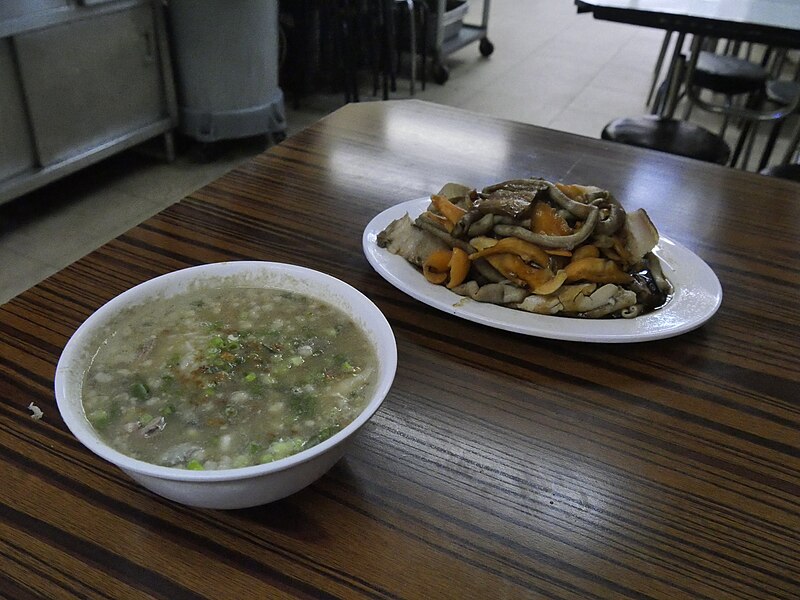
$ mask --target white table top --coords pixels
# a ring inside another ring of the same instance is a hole
[[[654,27],[682,29],[691,33],[697,33],[694,29],[709,27],[733,28],[724,36],[759,41],[759,37],[774,33],[791,38],[795,36],[800,40],[800,0],[576,0],[576,4],[583,10],[594,12],[597,18],[626,22]],[[782,43],[788,43],[787,39],[781,39]]]

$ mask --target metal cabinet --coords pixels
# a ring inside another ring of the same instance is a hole
[[[5,27],[17,22],[18,28],[0,40],[0,127],[4,133],[0,159],[0,202],[13,198],[75,170],[152,137],[171,132],[177,121],[176,102],[160,2],[109,1],[97,4],[85,3],[65,6],[56,11],[40,10],[34,14],[17,13],[15,21],[5,20]],[[4,25],[0,17],[0,33]]]

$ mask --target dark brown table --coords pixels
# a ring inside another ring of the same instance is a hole
[[[800,594],[800,259],[800,187],[796,183],[414,101],[348,105],[157,215],[0,307],[0,595],[9,598],[351,598],[797,598]],[[287,261],[329,272],[362,290],[385,312],[398,338],[399,366],[393,390],[344,459],[315,484],[285,500],[253,509],[227,512],[191,509],[156,497],[83,448],[66,429],[56,410],[52,388],[56,361],[69,336],[100,304],[141,281],[184,266],[231,259]],[[436,311],[394,289],[371,269],[361,250],[361,232],[374,215],[395,203],[433,193],[447,180],[478,186],[527,175],[607,187],[630,208],[645,207],[663,234],[689,247],[716,270],[725,291],[721,309],[703,328],[658,342],[613,345],[554,341],[499,331]],[[45,412],[37,422],[27,408],[32,401]]]

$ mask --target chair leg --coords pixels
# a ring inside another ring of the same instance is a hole
[[[380,14],[379,23],[379,39],[380,43],[379,56],[379,61],[382,74],[382,96],[383,100],[388,100],[389,96],[391,72],[391,63],[392,59],[389,41],[391,33],[390,21],[393,8],[388,0],[382,0],[378,2]]]
[[[730,121],[729,112],[727,109],[723,114],[723,119],[718,136],[723,137],[727,130]],[[733,106],[733,98],[730,96],[726,96],[726,108],[729,109]]]
[[[361,37],[358,26],[357,11],[350,0],[346,0],[345,5],[345,27],[344,36],[346,69],[346,84],[349,88],[351,97],[354,102],[360,102],[358,79],[359,59],[359,41]]]
[[[689,119],[693,108],[694,104],[691,100],[692,99],[687,99],[686,105],[684,109],[684,112],[682,118],[685,121]]]
[[[794,137],[790,143],[786,153],[782,161],[782,164],[786,165],[790,164],[800,145],[800,124],[798,124],[797,130]]]
[[[421,85],[423,92],[426,88],[427,74],[428,44],[428,20],[427,7],[424,0],[418,4],[419,10],[419,16],[421,27],[420,37],[422,41],[421,58]]]
[[[751,133],[752,122],[748,121],[743,124],[733,153],[729,165],[734,168],[737,164],[744,148],[747,140]]]
[[[379,9],[373,8],[364,10],[363,20],[364,26],[367,32],[367,41],[370,65],[372,70],[373,86],[373,96],[377,97],[381,82],[381,61],[382,43],[380,26],[381,21]],[[372,12],[377,10],[379,12]]]
[[[770,131],[770,133],[764,148],[760,162],[759,161],[758,172],[766,168],[780,133],[783,123],[783,119],[776,121]]]
[[[331,55],[335,57],[330,64],[332,72],[335,74],[331,82],[332,90],[343,91],[345,104],[351,102],[350,88],[348,81],[348,69],[346,53],[344,52],[345,36],[345,18],[344,13],[338,3],[334,5],[323,6],[320,11],[320,27],[322,31],[330,30]]]
[[[386,14],[387,34],[386,43],[388,44],[387,55],[387,63],[389,70],[389,84],[391,92],[396,92],[396,84],[397,66],[396,55],[397,45],[396,41],[397,27],[395,16],[394,4],[391,2]]]
[[[409,48],[410,54],[410,88],[409,92],[412,97],[415,93],[416,65],[417,58],[416,43],[416,29],[415,25],[416,17],[415,5],[414,0],[406,0],[406,5],[408,9],[408,14],[410,38]]]
[[[750,135],[749,135],[741,165],[742,170],[747,170],[748,164],[749,164],[753,149],[758,130],[759,122],[753,122],[751,130]]]

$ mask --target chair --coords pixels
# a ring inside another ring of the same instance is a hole
[[[780,80],[770,80],[766,86],[766,100],[780,106],[789,106],[793,105],[797,106],[800,95],[800,82],[796,81]],[[775,122],[770,132],[758,167],[759,171],[765,169],[781,131],[785,119],[780,119]],[[798,145],[797,139],[790,146],[786,157],[783,162],[788,163],[791,159],[791,155]]]
[[[764,66],[733,56],[719,55],[702,48],[704,40],[699,36],[694,37],[686,76],[685,93],[688,103],[683,118],[688,119],[692,106],[697,106],[708,112],[721,115],[723,120],[719,136],[724,134],[730,119],[737,119],[743,123],[729,165],[736,166],[748,141],[742,164],[747,164],[758,124],[769,121],[779,122],[796,109],[800,96],[788,103],[776,106],[765,103],[767,82],[770,74]],[[701,90],[709,90],[724,96],[724,102],[720,103],[701,97]],[[768,47],[762,62],[767,63],[771,51]],[[743,96],[747,97],[743,104],[737,103],[736,99]]]
[[[779,106],[789,106],[800,103],[800,61],[798,61],[790,80],[780,78],[785,71],[784,67],[790,64],[787,60],[789,53],[785,48],[777,53],[775,63],[772,70],[774,78],[766,83],[766,101]],[[762,171],[766,168],[786,118],[775,122],[769,134],[758,169]],[[781,163],[785,165],[791,163],[800,142],[800,128],[794,136]],[[793,112],[800,113],[800,106]]]
[[[724,165],[730,156],[730,149],[723,138],[698,125],[672,118],[685,71],[685,59],[681,53],[685,37],[685,33],[679,33],[667,71],[666,77],[654,99],[652,98],[668,48],[672,32],[666,33],[654,71],[653,78],[647,103],[651,105],[652,115],[615,119],[606,125],[600,135],[603,139],[640,147],[649,148],[673,154]]]
[[[417,39],[416,24],[417,16],[416,3],[412,0],[395,0],[396,5],[406,8],[406,22],[408,26],[408,47],[410,55],[410,85],[409,94],[413,96],[415,92],[416,69],[417,57]]]
[[[345,103],[359,100],[357,73],[359,50],[358,42],[361,38],[357,7],[351,0],[298,0],[294,2],[281,3],[280,11],[284,48],[280,80],[283,88],[292,99],[294,106],[299,108],[301,98],[318,86],[322,78],[337,91],[343,91]]]
[[[698,102],[699,90],[707,90],[723,95],[726,103],[718,108],[708,109],[723,115],[723,121],[719,135],[724,135],[730,115],[730,110],[737,96],[761,93],[769,77],[769,72],[763,67],[747,60],[732,56],[722,55],[706,50],[700,50],[692,73],[687,76],[687,94],[689,101],[686,105],[683,119],[687,120],[695,103],[705,108],[711,104],[706,101]],[[689,93],[690,88],[694,93]]]
[[[417,0],[377,0],[378,10],[375,19],[380,39],[377,62],[382,79],[377,72],[374,81],[374,94],[377,95],[379,87],[382,87],[383,100],[388,100],[390,91],[396,91],[396,79],[402,53],[408,51],[410,58],[410,71],[409,94],[414,96],[417,77],[417,63],[419,51],[419,40],[422,40],[422,56],[424,65],[427,53],[427,44],[424,37],[427,32],[427,17],[425,4]],[[425,87],[425,72],[423,68],[422,75],[422,86]],[[403,19],[398,21],[398,8]],[[422,29],[422,38],[418,33],[418,28]]]
[[[673,154],[722,165],[726,164],[730,155],[730,148],[723,139],[698,125],[683,121],[651,115],[616,119],[605,126],[601,135],[602,139],[640,147],[649,148]]]
[[[287,54],[290,60],[283,67],[282,84],[293,97],[295,106],[299,106],[300,96],[323,78],[337,91],[344,91],[344,103],[360,101],[359,70],[366,65],[371,71],[374,87],[373,94],[377,96],[381,87],[384,101],[396,88],[396,78],[400,52],[408,51],[411,55],[410,94],[414,96],[417,76],[418,39],[425,40],[425,14],[421,0],[298,0],[283,7],[285,46],[291,49]],[[423,41],[422,52],[425,61],[427,46]],[[417,33],[420,26],[424,29],[422,38]],[[425,81],[423,70],[423,90]]]

